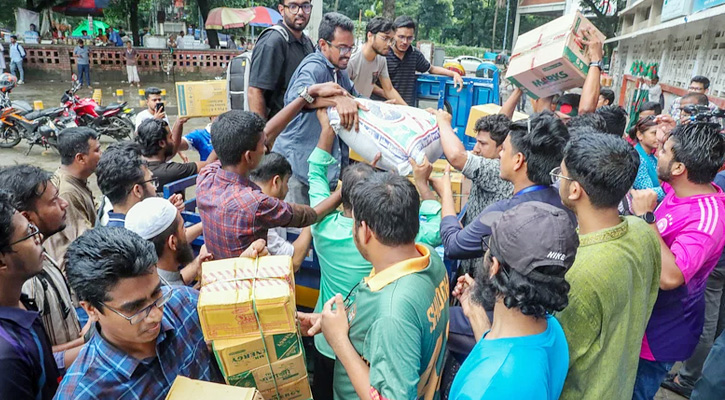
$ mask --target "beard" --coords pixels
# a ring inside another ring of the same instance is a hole
[[[193,249],[188,242],[185,241],[180,244],[179,248],[176,253],[175,258],[176,262],[180,265],[185,266],[192,262],[195,258],[194,256]]]
[[[303,31],[307,26],[309,22],[309,17],[305,18],[303,15],[304,22],[297,22],[299,14],[303,14],[303,10],[299,10],[298,14],[289,19],[286,15],[284,18],[284,23],[292,30],[299,32]]]
[[[475,282],[475,286],[470,298],[476,303],[482,306],[487,311],[493,310],[496,300],[495,294],[496,292],[489,278],[491,265],[492,265],[492,260],[489,254],[485,254],[483,260],[483,262],[476,267],[474,278]]]
[[[167,160],[172,157],[173,157],[174,153],[173,150],[173,146],[171,146],[167,145],[164,149],[164,156],[166,160]]]
[[[657,174],[659,179],[663,182],[669,182],[671,178],[671,168],[673,161],[672,159],[667,165],[665,168],[661,168],[658,164],[657,170]]]

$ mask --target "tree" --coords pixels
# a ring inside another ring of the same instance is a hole
[[[582,10],[587,14],[591,13],[595,15],[592,21],[601,32],[608,38],[615,37],[619,22],[619,12],[626,7],[626,0],[582,0],[581,2]]]
[[[25,0],[25,7],[26,9],[38,12],[58,4],[62,1],[60,0]]]
[[[104,15],[111,20],[125,21],[127,16],[130,24],[129,28],[133,38],[133,43],[140,44],[139,29],[139,14],[140,0],[117,0],[110,3],[110,7],[104,11]]]
[[[396,0],[383,0],[383,8],[382,13],[383,17],[393,20],[395,19],[396,4]]]

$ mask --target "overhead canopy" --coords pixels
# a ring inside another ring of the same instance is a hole
[[[65,2],[58,6],[51,8],[56,12],[71,16],[86,16],[90,15],[95,16],[103,16],[103,9],[107,7],[110,1],[111,0],[71,0]]]
[[[96,36],[99,29],[103,29],[104,33],[109,26],[109,25],[101,21],[93,20],[93,25],[94,25],[93,29],[89,29],[88,21],[84,20],[81,24],[72,31],[71,36],[82,36],[82,31],[85,30],[88,32],[89,36]]]
[[[249,23],[249,25],[253,26],[268,27],[277,24],[281,19],[282,21],[282,17],[276,10],[266,7],[258,6],[253,8],[255,16]]]
[[[249,22],[255,18],[255,12],[250,8],[233,8],[221,7],[210,10],[205,22],[205,28],[210,29],[219,30],[223,29],[240,28],[246,26]]]

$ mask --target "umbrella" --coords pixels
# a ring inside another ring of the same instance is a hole
[[[53,11],[72,16],[85,16],[89,15],[98,16],[103,16],[103,9],[107,7],[110,1],[111,0],[71,0],[65,2],[58,6],[52,8]]]
[[[248,24],[254,26],[267,27],[277,24],[282,18],[282,17],[277,11],[266,7],[258,6],[253,8],[255,16]]]
[[[255,16],[254,11],[249,8],[234,8],[221,7],[210,10],[206,19],[205,28],[217,30],[235,28],[241,28],[248,24]]]
[[[91,30],[88,29],[88,21],[84,20],[79,26],[72,31],[71,36],[74,37],[78,37],[82,36],[82,31],[84,30],[88,31],[89,35],[95,37],[99,29],[103,29],[105,33],[105,30],[110,26],[102,21],[93,20],[93,24],[94,28]]]

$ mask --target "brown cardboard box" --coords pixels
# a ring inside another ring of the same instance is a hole
[[[492,104],[479,105],[471,107],[468,121],[466,126],[465,133],[467,136],[476,137],[477,133],[475,129],[476,122],[482,117],[490,115],[494,115],[499,113],[502,107],[496,104],[490,103]],[[515,121],[527,119],[529,116],[523,113],[515,111],[512,120]]]
[[[226,400],[263,400],[262,396],[255,388],[243,388],[196,380],[181,376],[177,376],[170,390],[165,399],[168,400],[199,400],[203,399]]]
[[[226,376],[232,376],[267,365],[268,361],[273,362],[289,357],[295,356],[301,352],[301,346],[296,332],[267,335],[263,340],[261,336],[244,339],[214,340],[212,344],[214,353],[222,372]]]
[[[534,99],[545,97],[570,89],[583,86],[588,71],[590,60],[586,53],[586,47],[580,47],[575,41],[575,34],[585,28],[593,28],[595,34],[604,42],[605,36],[578,11],[561,17],[519,36],[511,56],[506,78],[516,86],[523,90]]]
[[[278,387],[279,397],[277,396],[277,392],[274,388],[261,393],[264,399],[265,400],[307,400],[312,399],[312,396],[307,376],[294,382]]]
[[[301,353],[294,356],[276,361],[271,363],[271,370],[269,364],[265,363],[263,366],[231,376],[225,376],[226,382],[233,386],[250,387],[254,387],[261,392],[265,391],[274,390],[275,384],[275,379],[278,387],[289,384],[303,378],[307,379],[307,373],[304,355]],[[274,371],[274,380],[273,378],[272,371]]]
[[[210,81],[176,82],[176,87],[178,110],[178,117],[203,117],[216,116],[228,111],[227,80],[212,80]]]

